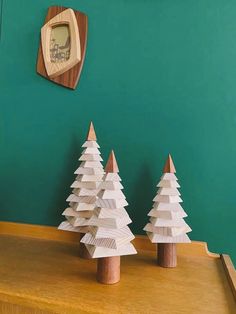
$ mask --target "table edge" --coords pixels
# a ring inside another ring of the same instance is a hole
[[[226,275],[227,278],[233,294],[235,300],[236,302],[236,274],[234,266],[231,259],[229,255],[225,254],[221,254],[220,257],[225,271]]]

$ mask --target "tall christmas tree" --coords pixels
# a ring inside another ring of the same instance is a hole
[[[82,146],[84,149],[79,160],[81,162],[78,168],[75,172],[77,176],[70,188],[73,188],[72,193],[67,199],[69,205],[62,214],[67,219],[59,225],[58,229],[77,232],[81,233],[81,238],[88,230],[88,220],[92,217],[99,189],[99,185],[101,184],[104,173],[103,166],[101,163],[102,159],[100,155],[99,146],[96,141],[97,140],[94,128],[91,121],[88,132],[87,139]],[[80,247],[80,257],[89,257],[86,247],[81,242]]]
[[[163,175],[157,186],[159,188],[156,197],[153,199],[154,203],[153,207],[147,215],[151,216],[150,221],[144,228],[152,243],[158,243],[158,264],[164,267],[175,267],[177,264],[176,247],[176,243],[184,243],[191,242],[187,234],[191,229],[186,223],[183,218],[188,216],[187,215],[180,204],[182,201],[178,189],[180,186],[177,181],[178,180],[175,175],[176,171],[170,154],[163,169]]]
[[[128,204],[124,195],[122,192],[123,187],[120,182],[121,180],[118,174],[119,171],[113,150],[109,157],[105,170],[104,180],[100,186],[101,190],[98,194],[98,198],[96,204],[97,206],[92,217],[89,219],[90,231],[82,238],[81,242],[85,244],[92,258],[98,258],[97,274],[97,278],[100,283],[111,284],[118,282],[120,279],[120,256],[125,255],[136,254],[137,252],[131,242],[134,238],[134,236],[127,225],[131,223],[131,220],[124,207]]]

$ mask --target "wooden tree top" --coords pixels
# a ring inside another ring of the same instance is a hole
[[[105,172],[110,173],[118,173],[119,171],[119,170],[115,156],[113,149],[110,154],[105,168]]]
[[[169,154],[164,167],[163,169],[163,173],[176,173],[176,171],[171,155]]]
[[[89,128],[87,136],[87,141],[96,141],[97,139],[94,127],[92,122],[91,121]]]

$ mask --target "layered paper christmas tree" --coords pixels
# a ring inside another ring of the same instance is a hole
[[[58,229],[70,231],[74,231],[82,233],[86,233],[88,230],[88,222],[92,215],[96,205],[97,194],[99,190],[99,185],[101,184],[104,173],[103,166],[101,163],[102,159],[100,155],[99,146],[96,141],[97,140],[94,128],[92,122],[91,122],[88,133],[86,142],[82,146],[84,149],[80,158],[79,157],[80,164],[78,168],[75,172],[77,176],[75,180],[71,186],[73,188],[72,192],[67,199],[69,205],[64,211],[62,215],[67,219],[59,225]]]
[[[88,233],[82,238],[81,242],[85,244],[92,258],[97,258],[117,256],[133,254],[137,253],[131,242],[134,238],[134,236],[127,225],[131,223],[131,220],[124,207],[128,205],[125,197],[121,190],[123,189],[120,176],[118,174],[119,171],[113,150],[109,157],[105,170],[106,173],[103,181],[100,186],[101,190],[98,194],[98,198],[96,204],[96,208],[93,213],[93,215],[89,220],[90,229]]]
[[[177,181],[179,181],[175,175],[176,170],[175,169],[171,156],[169,155],[165,165],[161,179],[157,186],[158,190],[156,197],[152,200],[154,201],[153,207],[148,214],[151,217],[149,222],[144,228],[152,243],[182,243],[191,242],[187,234],[191,229],[186,223],[183,218],[187,217],[187,215],[180,204],[182,201],[178,189],[180,186]]]

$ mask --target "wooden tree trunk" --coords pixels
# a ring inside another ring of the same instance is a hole
[[[176,267],[177,265],[177,259],[176,248],[176,244],[174,243],[159,243],[158,246],[157,254],[157,258],[158,264],[162,267]]]
[[[91,257],[85,245],[85,244],[80,242],[79,247],[79,257],[86,259],[91,259]],[[80,241],[81,239],[81,238],[85,235],[81,233],[80,236]]]
[[[114,284],[120,281],[120,256],[116,256],[114,257],[110,257],[98,258],[97,265],[97,278],[98,282],[105,284]]]

